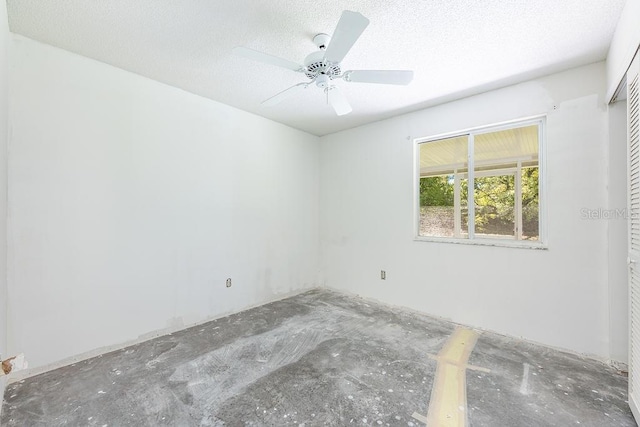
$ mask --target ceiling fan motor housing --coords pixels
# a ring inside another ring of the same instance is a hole
[[[326,75],[330,79],[338,78],[341,74],[340,63],[328,63],[324,58],[324,50],[319,50],[308,55],[304,61],[305,69],[305,73],[308,78],[313,80],[320,75]],[[320,34],[313,38],[317,45],[316,39],[321,36],[326,36],[326,34]]]

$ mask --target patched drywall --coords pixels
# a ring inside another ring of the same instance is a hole
[[[326,286],[405,306],[463,323],[603,358],[609,358],[608,247],[607,220],[583,220],[583,209],[608,209],[607,176],[608,138],[604,62],[583,67],[373,124],[323,137],[321,141],[321,268]],[[548,249],[540,250],[426,242],[413,240],[414,196],[414,145],[412,139],[507,121],[536,115],[546,115],[546,201]],[[380,280],[380,270],[386,270],[386,280]]]
[[[259,304],[316,285],[318,252],[318,137],[65,51],[15,35],[11,47],[11,159],[9,167],[9,326],[8,347],[11,352],[23,352],[34,368],[94,349],[133,340],[151,331],[170,329]],[[232,287],[226,287],[226,278],[232,278]]]

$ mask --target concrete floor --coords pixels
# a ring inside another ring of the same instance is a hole
[[[5,392],[1,422],[2,426],[243,426],[326,425],[421,426],[427,414],[438,362],[428,356],[438,354],[456,329],[456,325],[422,315],[323,290],[316,290],[240,313],[11,384]],[[636,426],[626,402],[627,379],[599,362],[485,332],[480,334],[468,360],[466,375],[466,408],[460,407],[470,426]]]

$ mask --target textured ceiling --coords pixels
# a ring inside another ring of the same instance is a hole
[[[314,0],[181,0],[7,0],[11,31],[30,38],[77,53],[318,135],[323,135],[515,82],[604,59],[625,0],[427,0],[368,1]],[[359,11],[370,20],[370,24],[342,63],[342,69],[411,69],[415,71],[414,81],[408,86],[391,86],[337,81],[354,107],[351,114],[339,118],[327,104],[321,89],[312,87],[274,107],[261,107],[260,102],[295,84],[306,81],[303,74],[255,62],[232,54],[233,47],[244,46],[301,63],[306,55],[316,50],[311,38],[319,32],[332,33],[343,10]]]

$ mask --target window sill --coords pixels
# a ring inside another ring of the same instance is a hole
[[[420,242],[442,243],[477,246],[484,246],[503,247],[524,249],[545,250],[549,249],[546,243],[533,241],[504,240],[496,239],[479,238],[473,240],[458,238],[448,238],[428,237],[416,236],[413,241]]]

